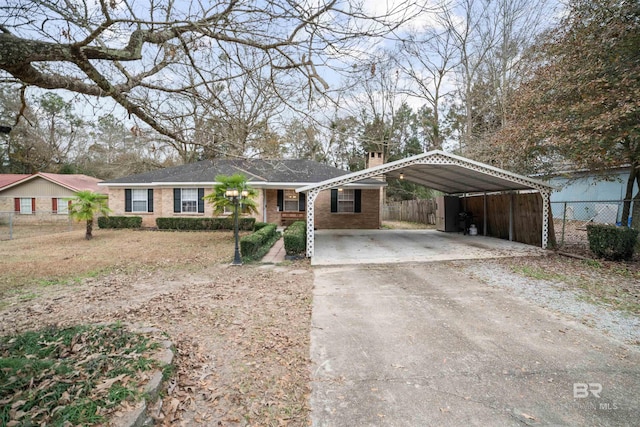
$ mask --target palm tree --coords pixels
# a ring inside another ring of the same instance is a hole
[[[86,221],[86,232],[85,237],[88,241],[92,239],[92,234],[94,217],[98,214],[107,216],[111,211],[107,206],[107,196],[102,194],[86,190],[77,192],[72,200],[72,203],[69,209],[69,214],[71,218],[80,221]]]
[[[225,194],[228,189],[237,189],[239,194],[243,191],[247,191],[247,196],[243,198],[240,202],[242,208],[251,213],[258,213],[256,202],[252,199],[258,195],[258,191],[247,184],[247,178],[241,174],[235,174],[230,176],[224,175],[219,175],[215,177],[216,184],[212,193],[203,198],[213,205],[215,215],[222,215],[226,207],[230,208],[234,208],[234,201]]]

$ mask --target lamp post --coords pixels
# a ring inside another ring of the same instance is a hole
[[[225,192],[225,196],[233,202],[234,206],[234,228],[235,248],[234,257],[233,261],[231,265],[242,265],[242,261],[239,246],[238,214],[238,208],[241,200],[248,196],[248,191],[246,190],[239,191],[237,188],[228,188]]]

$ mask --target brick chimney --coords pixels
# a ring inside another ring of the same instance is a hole
[[[384,163],[384,156],[382,152],[369,152],[367,155],[366,168],[370,168],[381,165]]]
[[[367,155],[366,164],[366,168],[370,168],[382,165],[384,162],[384,156],[383,152],[369,152]],[[379,180],[384,181],[385,179],[384,175],[378,175],[371,178]]]

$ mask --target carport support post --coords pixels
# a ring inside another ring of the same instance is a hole
[[[307,197],[306,206],[307,210],[306,219],[306,257],[311,258],[314,253],[314,213],[315,200],[319,194],[319,190],[314,189],[309,191],[308,190],[306,197]]]
[[[548,245],[549,223],[550,195],[550,191],[546,190],[540,190],[543,202],[542,215],[543,215],[542,222],[542,245],[541,245],[543,249],[547,249]]]

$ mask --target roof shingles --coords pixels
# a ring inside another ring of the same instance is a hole
[[[214,183],[216,176],[221,175],[244,174],[250,183],[314,183],[344,175],[349,172],[310,160],[298,159],[268,160],[254,159],[216,159],[214,160],[205,160],[190,164],[162,169],[112,180],[105,181],[103,185],[116,184],[191,183]],[[379,183],[379,181],[372,181],[372,183]]]

